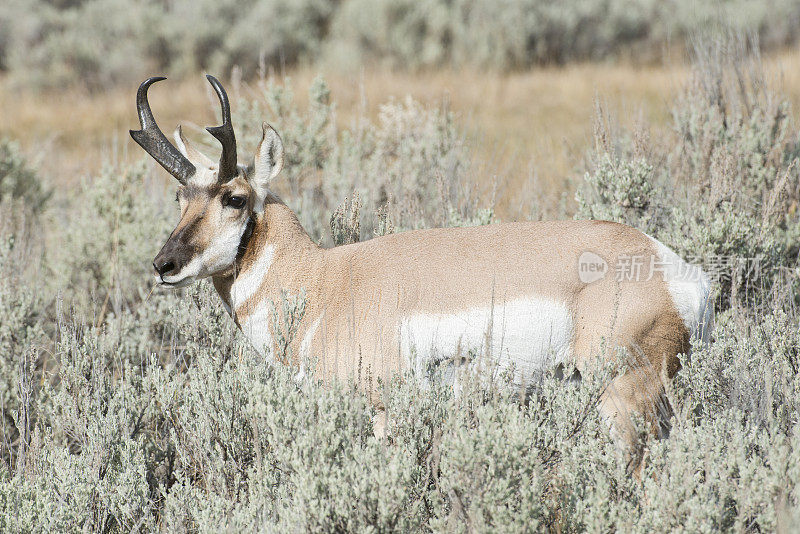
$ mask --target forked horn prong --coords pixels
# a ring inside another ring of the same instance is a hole
[[[138,113],[141,130],[130,130],[131,137],[153,158],[182,184],[186,184],[196,171],[195,166],[172,145],[157,125],[150,107],[147,95],[147,91],[152,84],[167,79],[162,76],[148,78],[139,86],[136,99]]]
[[[222,144],[222,151],[219,164],[218,179],[219,183],[224,183],[235,177],[238,173],[237,162],[237,153],[235,136],[231,121],[230,106],[228,96],[221,84],[214,76],[207,74],[206,76],[216,93],[219,99],[221,107],[223,123],[219,126],[205,128]]]

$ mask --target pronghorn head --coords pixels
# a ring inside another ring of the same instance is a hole
[[[181,215],[179,222],[153,262],[158,283],[168,287],[183,287],[198,279],[228,272],[232,270],[249,237],[255,217],[263,211],[269,182],[279,173],[283,165],[283,147],[281,139],[272,127],[263,123],[263,134],[252,165],[246,167],[237,163],[236,140],[231,122],[229,101],[226,92],[217,79],[209,75],[208,79],[219,97],[222,110],[223,125],[206,128],[222,144],[222,153],[218,163],[211,160],[188,142],[179,125],[174,136],[177,148],[168,141],[155,122],[147,97],[149,85],[166,78],[152,77],[142,83],[137,93],[137,106],[141,129],[130,132],[133,139],[180,183],[177,194]]]

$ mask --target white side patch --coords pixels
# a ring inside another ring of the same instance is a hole
[[[240,323],[241,331],[248,339],[260,354],[269,358],[270,362],[274,361],[272,357],[273,343],[269,328],[269,323],[271,319],[271,304],[268,302],[261,304],[244,320]],[[296,378],[299,380],[305,375],[304,360],[311,354],[309,354],[313,338],[322,320],[322,316],[319,316],[311,325],[304,335],[299,348],[300,356],[300,370]]]
[[[310,356],[310,351],[312,342],[323,316],[321,315],[315,319],[305,334],[301,342],[300,347],[300,354],[301,366],[303,361]]]
[[[268,356],[272,361],[272,340],[269,329],[270,311],[270,303],[262,303],[243,321],[240,324],[241,331],[250,341],[254,347],[261,355]]]
[[[316,318],[304,335],[299,348],[299,370],[293,379],[298,383],[302,382],[307,376],[305,367],[308,358],[311,356],[310,351],[314,336],[320,324],[324,314]]]
[[[570,312],[563,303],[544,298],[529,297],[501,304],[495,304],[493,310],[489,306],[476,308],[453,314],[413,314],[402,319],[400,327],[400,350],[410,367],[424,377],[430,377],[432,371],[438,367],[459,358],[462,362],[455,362],[456,366],[476,355],[480,358],[488,356],[490,365],[496,365],[499,372],[513,368],[515,385],[524,385],[534,376],[542,371],[567,361],[570,355],[573,336],[573,321]],[[443,376],[446,381],[453,377]]]
[[[274,257],[275,249],[274,245],[267,245],[262,249],[261,253],[254,263],[248,270],[238,275],[231,287],[231,298],[234,308],[242,304],[255,295],[271,265]]]
[[[714,306],[710,301],[711,285],[710,279],[699,266],[689,264],[682,259],[674,252],[656,239],[648,236],[656,246],[660,261],[657,265],[657,269],[662,273],[675,306],[690,333],[691,337],[707,342],[713,327]]]

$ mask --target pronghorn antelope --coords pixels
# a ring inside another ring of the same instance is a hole
[[[475,227],[409,231],[330,249],[322,249],[308,236],[291,210],[268,189],[283,167],[283,144],[277,133],[266,123],[252,166],[239,166],[228,97],[217,79],[207,76],[221,102],[223,125],[207,129],[223,145],[219,162],[212,161],[190,144],[178,126],[172,145],[157,126],[147,99],[148,88],[162,77],[149,78],[138,88],[137,105],[141,129],[130,133],[135,141],[180,182],[178,193],[181,214],[179,222],[154,261],[157,282],[165,287],[181,287],[210,276],[229,314],[258,350],[272,358],[271,304],[281,299],[281,291],[306,291],[306,312],[292,346],[293,364],[301,365],[312,354],[316,361],[312,374],[325,380],[388,376],[405,369],[423,370],[444,362],[456,368],[469,360],[452,356],[478,350],[521,385],[541,370],[573,365],[580,373],[602,358],[615,359],[626,348],[630,361],[604,392],[598,406],[623,450],[635,441],[631,412],[645,416],[655,433],[660,429],[657,405],[663,400],[664,382],[680,368],[677,354],[688,350],[690,338],[707,334],[711,320],[708,279],[698,268],[688,265],[664,245],[630,226],[600,221],[522,222]],[[611,267],[630,264],[634,272],[613,273]],[[380,410],[380,398],[365,384]]]

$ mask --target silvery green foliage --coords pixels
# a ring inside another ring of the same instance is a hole
[[[21,258],[13,253],[18,237],[12,234],[0,233],[0,271],[3,275],[0,279],[0,310],[4,316],[0,324],[0,400],[2,423],[0,435],[4,444],[0,455],[8,465],[15,465],[18,449],[11,444],[18,443],[33,414],[29,413],[29,403],[36,392],[33,387],[33,375],[39,376],[36,366],[40,351],[44,348],[40,344],[44,337],[42,322],[41,300],[21,282],[15,260]],[[9,208],[11,204],[3,203],[2,207]]]
[[[336,37],[334,51],[340,55],[336,59],[343,62],[352,61],[353,54],[364,59],[377,59],[396,67],[401,66],[413,68],[447,63],[449,46],[454,43],[447,41],[455,10],[451,2],[437,1],[420,3],[408,0],[396,2],[351,0],[343,3],[335,15],[332,24],[333,32]]]
[[[67,206],[58,206],[55,217],[74,219],[70,225],[55,223],[52,275],[58,288],[68,288],[70,305],[90,306],[101,320],[108,313],[117,314],[143,300],[153,287],[151,261],[158,250],[153,247],[167,237],[172,222],[163,207],[163,198],[156,202],[155,195],[146,193],[146,186],[155,187],[142,164],[125,169],[106,166],[98,176],[86,178],[78,190],[65,195]]]
[[[349,0],[335,13],[332,24],[333,50],[342,62],[353,61],[352,55],[368,60],[378,60],[394,67],[419,68],[443,66],[468,66],[507,70],[523,69],[538,64],[562,63],[573,60],[605,58],[634,53],[639,57],[655,56],[673,39],[679,40],[697,30],[720,24],[729,25],[739,30],[758,33],[764,43],[772,46],[795,39],[797,35],[798,5],[793,2],[747,2],[743,0],[700,4],[690,1],[659,2],[651,0],[630,1],[588,0],[566,4],[555,0],[492,1],[488,0],[438,0],[433,2]]]
[[[708,526],[715,529],[740,531],[775,530],[781,518],[778,503],[797,509],[796,488],[800,464],[797,418],[800,345],[797,317],[778,311],[765,317],[744,317],[729,311],[719,318],[715,343],[697,350],[682,362],[683,368],[678,375],[672,400],[678,414],[669,442],[653,443],[650,459],[652,472],[661,474],[658,480],[648,479],[644,489],[649,493],[658,492],[661,507],[652,507],[643,518],[643,525],[694,530]],[[708,514],[701,520],[694,512],[701,509]]]
[[[272,357],[279,362],[286,364],[294,360],[291,345],[295,339],[299,330],[306,311],[306,296],[305,289],[301,289],[297,294],[290,294],[282,291],[280,295],[280,302],[271,302],[271,320],[270,325],[273,341],[273,348]]]
[[[255,1],[182,0],[170,3],[164,13],[166,38],[174,64],[190,72],[200,69],[209,69],[216,72],[229,72],[232,67],[237,66],[252,76],[262,64],[277,65],[296,64],[299,60],[316,57],[321,53],[330,18],[338,3],[330,0]]]
[[[297,0],[290,2],[177,1],[165,2],[154,0],[84,0],[51,2],[44,0],[11,0],[0,7],[0,38],[0,64],[14,73],[18,81],[41,87],[58,88],[68,84],[79,84],[95,90],[117,83],[131,83],[141,79],[154,69],[189,72],[204,68],[226,73],[234,65],[240,66],[252,75],[260,64],[283,65],[318,56],[335,3],[327,0]]]
[[[242,146],[255,147],[260,138],[262,122],[266,120],[279,131],[284,142],[286,158],[284,169],[273,187],[297,213],[304,226],[314,239],[327,242],[331,227],[336,233],[333,243],[351,242],[385,234],[388,228],[411,229],[432,226],[465,226],[491,223],[494,212],[479,205],[482,192],[473,179],[466,137],[456,127],[454,114],[446,108],[428,109],[412,99],[382,104],[376,122],[360,115],[352,127],[338,130],[334,123],[335,109],[328,86],[322,78],[317,78],[310,87],[308,109],[301,111],[295,102],[289,79],[280,84],[275,79],[261,80],[257,97],[240,102],[235,120],[241,132]],[[361,204],[350,216],[358,216],[358,225],[352,220],[340,228],[323,225],[334,212],[334,226],[344,213],[336,210],[345,199],[357,194]],[[348,227],[351,235],[339,236],[338,231]]]
[[[352,243],[360,241],[361,237],[360,226],[360,210],[363,205],[359,194],[356,191],[350,199],[346,198],[336,209],[333,213],[330,220],[331,232],[334,246],[338,246]]]
[[[579,216],[593,219],[621,221],[646,231],[653,225],[653,197],[657,195],[654,183],[654,171],[652,166],[643,159],[636,159],[632,161],[615,159],[610,154],[604,153],[592,173],[586,173],[584,177],[585,187],[576,191],[576,200],[579,206]]]
[[[663,40],[673,20],[669,13],[660,13],[657,3],[647,0],[635,2],[587,1],[567,6],[559,2],[547,0],[508,1],[496,2],[477,0],[438,1],[421,3],[410,1],[401,2],[353,0],[344,3],[334,19],[333,32],[338,37],[337,44],[350,53],[359,53],[366,59],[378,59],[395,67],[418,68],[446,65],[486,67],[503,70],[523,69],[538,64],[612,56],[633,42],[645,49],[653,37],[649,34],[660,29],[662,34],[654,39]]]
[[[796,316],[781,313],[765,318],[729,313],[721,317],[717,343],[694,350],[671,394],[676,411],[671,439],[649,444],[643,484],[629,477],[594,407],[607,376],[601,372],[575,385],[551,374],[540,377],[523,404],[501,376],[461,373],[458,397],[444,384],[420,389],[412,375],[397,378],[383,390],[389,425],[385,442],[372,437],[373,410],[363,396],[342,386],[324,387],[284,365],[270,365],[247,345],[217,305],[213,291],[204,283],[168,308],[150,308],[175,330],[156,355],[147,348],[120,342],[119,320],[100,330],[62,318],[56,349],[59,381],[46,384],[30,412],[40,414],[31,427],[23,462],[0,473],[0,501],[6,528],[71,531],[189,530],[442,531],[480,530],[527,531],[532,527],[565,531],[606,530],[649,531],[653,529],[713,525],[724,530],[773,530],[783,509],[794,509],[800,468],[796,422],[798,345]],[[151,324],[144,320],[126,326],[125,338],[149,333]]]
[[[407,229],[435,226],[457,226],[491,220],[489,212],[478,207],[480,192],[471,177],[471,168],[466,138],[456,128],[454,114],[445,107],[426,109],[419,103],[409,98],[402,102],[392,101],[381,106],[375,124],[363,120],[352,130],[343,132],[326,163],[323,179],[328,195],[339,195],[341,191],[355,188],[373,212],[388,203],[387,209],[393,210],[391,217],[397,227]],[[374,232],[374,218],[363,220],[362,232],[368,235]]]
[[[749,425],[779,431],[788,435],[796,423],[795,415],[800,407],[800,330],[797,317],[778,310],[757,322],[748,321],[730,311],[717,317],[718,341],[682,362],[683,370],[676,380],[676,402],[687,418],[694,420],[710,419],[711,414],[732,411],[746,416]],[[699,393],[693,385],[700,381],[705,385]]]
[[[579,218],[605,219],[628,223],[649,233],[675,250],[681,256],[704,266],[714,278],[719,278],[723,305],[743,299],[763,299],[775,282],[797,267],[797,239],[800,234],[800,220],[795,207],[798,200],[797,180],[800,175],[800,145],[791,128],[789,104],[772,91],[761,70],[758,56],[747,51],[757,46],[736,36],[724,35],[696,44],[695,75],[672,109],[674,136],[666,145],[637,139],[631,149],[603,130],[599,137],[600,150],[585,178],[585,186],[576,194]],[[767,298],[792,298],[786,295],[766,295]]]
[[[67,84],[81,84],[95,90],[116,83],[134,83],[155,70],[192,73],[200,69],[225,72],[238,65],[248,79],[267,66],[276,67],[326,60],[338,64],[377,62],[400,68],[467,67],[508,71],[536,65],[631,56],[649,59],[699,29],[722,25],[757,34],[765,47],[778,48],[797,43],[800,9],[794,0],[767,1],[729,0],[725,2],[631,0],[582,0],[565,4],[556,0],[437,0],[420,3],[409,0],[293,0],[289,1],[179,0],[168,2],[157,0],[6,0],[0,8],[0,68],[10,70],[18,81],[55,89]]]
[[[340,197],[355,189],[373,215],[379,209],[390,210],[393,224],[402,229],[411,229],[423,227],[463,225],[465,221],[491,220],[478,207],[479,192],[471,177],[471,169],[466,139],[456,128],[454,115],[446,108],[427,109],[410,98],[402,102],[392,101],[381,106],[375,124],[363,117],[354,128],[341,133],[331,151],[324,168],[323,187],[328,197]],[[362,238],[373,234],[376,222],[373,216],[362,220]]]
[[[18,81],[39,87],[62,88],[67,84],[79,84],[94,90],[121,82],[128,82],[142,77],[142,73],[160,65],[159,37],[163,12],[158,2],[151,0],[84,0],[57,2],[34,0],[9,0],[0,9],[0,27],[7,25],[6,46],[3,62],[15,75]]]
[[[9,139],[0,138],[0,201],[9,198],[22,200],[29,211],[35,214],[41,211],[50,195],[43,185],[37,173],[21,153],[18,145]]]

